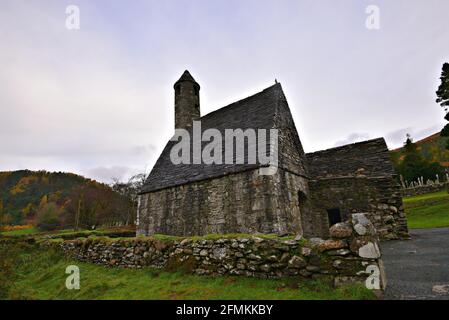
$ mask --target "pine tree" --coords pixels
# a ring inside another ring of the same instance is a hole
[[[437,98],[436,102],[440,104],[445,110],[447,112],[449,105],[449,63],[444,63],[442,69],[441,78],[440,76],[441,83],[436,93],[438,98]]]
[[[449,63],[444,63],[442,69],[441,78],[440,76],[441,83],[438,88],[436,92],[437,97],[436,102],[439,103],[446,113],[445,120],[449,121],[449,114],[448,110],[449,106]],[[441,130],[441,136],[445,137],[449,137],[449,123]],[[445,148],[449,149],[449,142]]]
[[[398,173],[409,183],[423,177],[425,182],[429,179],[434,180],[436,175],[442,176],[444,172],[443,168],[441,166],[438,162],[430,162],[425,160],[418,149],[418,147],[413,141],[409,134],[407,134],[407,138],[404,144],[404,156],[401,162],[397,165],[395,167]]]

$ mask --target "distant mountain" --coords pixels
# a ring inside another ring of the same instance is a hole
[[[441,137],[439,133],[435,133],[425,138],[415,142],[418,150],[425,159],[431,162],[438,162],[445,167],[449,167],[449,150],[446,149],[447,142],[449,138],[447,137]],[[394,163],[399,163],[402,159],[404,155],[404,148],[402,147],[390,151],[391,156]]]
[[[78,202],[82,201],[83,206],[82,209],[89,210],[93,216],[101,214],[103,219],[114,214],[119,211],[126,211],[129,204],[126,198],[112,190],[110,186],[71,173],[22,170],[20,171],[0,172],[0,215],[5,219],[7,224],[24,224],[32,221],[39,210],[49,203],[56,205],[62,211],[71,212],[73,221],[73,211],[77,211],[78,207]]]

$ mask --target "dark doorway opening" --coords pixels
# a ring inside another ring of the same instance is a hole
[[[304,204],[307,200],[307,198],[306,194],[302,191],[300,191],[302,190],[298,191],[298,202],[300,207],[304,205]]]
[[[329,226],[331,226],[342,221],[341,218],[341,213],[339,208],[332,208],[334,209],[329,209],[327,210],[328,214]]]

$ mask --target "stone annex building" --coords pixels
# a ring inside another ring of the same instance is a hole
[[[175,127],[191,130],[193,120],[201,120],[201,131],[214,127],[224,134],[224,129],[278,129],[278,171],[273,175],[259,175],[262,164],[210,164],[173,164],[170,158],[170,150],[177,141],[169,141],[148,177],[139,197],[138,220],[138,234],[144,235],[161,234],[185,236],[218,233],[259,233],[284,235],[288,234],[324,237],[328,235],[329,226],[347,219],[352,212],[363,212],[368,214],[382,239],[395,239],[409,236],[400,191],[389,155],[387,146],[383,138],[375,139],[308,154],[304,153],[287,101],[280,83],[276,84],[254,95],[202,116],[200,112],[200,86],[186,70],[175,84]]]

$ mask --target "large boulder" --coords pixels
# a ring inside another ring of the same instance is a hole
[[[365,213],[354,213],[356,214],[352,214],[352,223],[354,227],[354,229],[359,236],[373,235],[377,234],[373,224],[371,222],[367,217]]]
[[[345,241],[341,240],[325,240],[316,246],[317,250],[321,252],[338,249],[345,248],[347,247],[347,243]]]
[[[370,259],[377,259],[381,257],[380,249],[379,248],[376,242],[369,242],[363,246],[359,248],[358,253],[360,257]]]
[[[353,230],[350,224],[346,222],[342,222],[340,223],[334,224],[329,230],[330,236],[333,238],[347,238],[351,236],[353,231]]]

